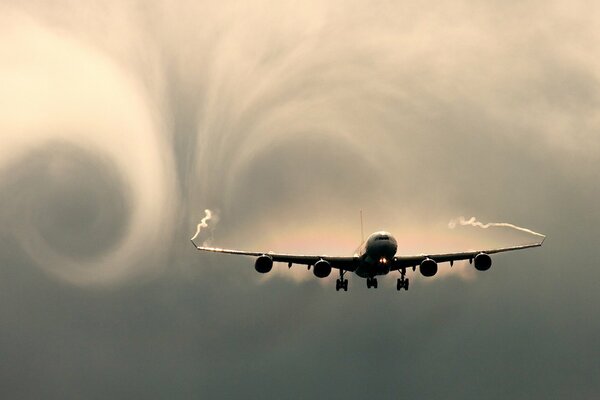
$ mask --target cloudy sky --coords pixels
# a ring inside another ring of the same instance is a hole
[[[598,398],[600,394],[600,331],[597,248],[600,221],[598,167],[600,163],[600,7],[591,2],[561,1],[490,2],[344,1],[105,1],[35,0],[0,4],[0,398],[354,398]],[[395,275],[380,279],[379,290],[367,290],[364,280],[351,277],[347,294],[334,291],[334,276],[320,281],[303,268],[276,267],[268,277],[256,274],[251,259],[197,253],[188,241],[207,207],[217,216],[202,234],[215,245],[240,248],[350,255],[360,242],[359,209],[364,211],[366,232],[385,228],[397,236],[400,254],[457,250],[533,242],[536,237],[503,228],[448,227],[448,221],[462,215],[486,221],[511,222],[549,235],[543,248],[495,256],[492,270],[478,274],[468,265],[443,266],[435,279],[412,275],[410,292],[395,291]]]

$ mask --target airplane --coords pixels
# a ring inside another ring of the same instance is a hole
[[[490,255],[498,253],[542,246],[545,236],[540,242],[509,247],[453,253],[410,255],[397,255],[397,241],[389,232],[379,231],[370,235],[353,256],[345,257],[335,257],[324,255],[300,255],[269,252],[259,252],[245,251],[199,246],[192,240],[193,245],[199,250],[203,251],[256,257],[255,264],[256,271],[263,274],[271,271],[274,262],[280,262],[287,263],[289,268],[294,264],[306,265],[310,271],[311,267],[314,275],[319,278],[325,278],[329,276],[334,268],[339,270],[340,277],[336,281],[336,291],[348,291],[348,280],[344,278],[346,273],[352,272],[361,278],[366,278],[367,288],[378,288],[377,277],[397,270],[400,274],[396,286],[398,291],[409,289],[409,280],[406,276],[407,268],[415,271],[418,265],[421,274],[426,277],[433,277],[437,272],[439,263],[449,262],[451,267],[455,261],[468,260],[479,271],[485,271],[491,268],[492,262]]]

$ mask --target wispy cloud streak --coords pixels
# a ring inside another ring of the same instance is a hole
[[[205,209],[205,217],[201,219],[201,221],[197,226],[196,232],[190,240],[193,242],[198,237],[201,232],[203,228],[208,228],[208,221],[210,221],[213,217],[213,212],[209,209]],[[203,243],[203,244],[207,244],[208,240]]]
[[[502,222],[497,222],[483,223],[478,221],[474,216],[467,220],[463,215],[457,218],[452,220],[447,224],[450,229],[454,229],[457,225],[466,226],[471,226],[486,229],[490,227],[505,227],[513,229],[527,233],[544,238],[545,238],[545,235],[526,228],[520,227],[516,225],[510,223]]]

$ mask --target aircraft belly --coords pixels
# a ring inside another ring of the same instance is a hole
[[[367,262],[365,259],[354,272],[360,277],[365,278],[372,277],[378,275],[385,275],[390,272],[387,266],[378,263],[372,262]]]

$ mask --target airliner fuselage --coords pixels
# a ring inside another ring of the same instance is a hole
[[[372,277],[376,275],[384,275],[390,272],[391,262],[396,254],[398,248],[396,239],[388,232],[382,231],[371,234],[357,252],[360,260],[359,266],[354,272],[359,276],[365,278]]]

